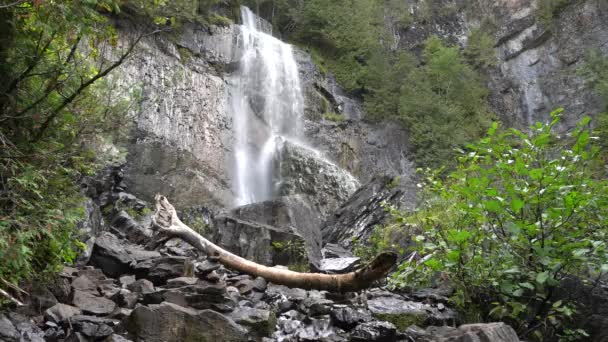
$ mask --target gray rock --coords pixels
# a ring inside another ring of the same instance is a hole
[[[209,259],[205,259],[204,261],[196,264],[195,269],[201,276],[205,276],[210,273],[220,268],[221,264],[218,263],[214,261],[210,261]]]
[[[186,286],[194,285],[198,283],[198,278],[192,277],[181,277],[177,278],[171,279],[167,281],[167,288],[172,288]]]
[[[281,181],[278,192],[280,196],[299,195],[306,195],[310,196],[312,204],[320,213],[322,218],[334,210],[354,193],[359,186],[359,181],[347,171],[339,167],[324,157],[319,152],[304,146],[285,141],[282,146],[280,153],[280,176]]]
[[[51,291],[46,287],[37,287],[32,291],[31,296],[31,305],[33,305],[33,308],[39,312],[42,312],[58,303],[57,299]]]
[[[81,275],[73,280],[71,285],[74,290],[77,290],[87,292],[97,292],[98,288],[98,284],[85,275]]]
[[[346,258],[353,257],[353,256],[352,252],[344,248],[339,245],[332,243],[326,243],[322,249],[321,251],[323,259],[324,258]]]
[[[102,316],[111,314],[117,307],[113,301],[103,297],[97,297],[89,293],[75,290],[74,295],[72,302],[75,306],[82,310],[82,312],[89,314],[98,315]]]
[[[140,224],[127,213],[123,209],[114,216],[112,223],[112,227],[114,231],[118,232],[125,238],[131,242],[137,244],[144,244],[149,241],[152,236],[152,231],[144,226]]]
[[[20,334],[14,326],[12,322],[5,316],[4,315],[0,315],[0,338],[7,341],[19,341],[20,335]]]
[[[446,309],[440,310],[436,307],[428,304],[406,300],[396,295],[389,294],[370,298],[367,302],[368,308],[375,317],[379,319],[388,321],[396,325],[398,329],[404,330],[411,325],[425,326],[432,325],[442,325],[453,324],[456,320],[457,315],[452,309]]]
[[[351,341],[377,341],[388,342],[397,340],[397,332],[395,326],[388,322],[373,321],[360,324],[352,331],[351,336]]]
[[[360,308],[356,308],[345,305],[337,305],[332,308],[330,314],[333,324],[347,331],[353,328],[362,322],[367,322],[373,320],[370,312]]]
[[[347,273],[352,271],[356,269],[360,262],[360,258],[356,257],[349,257],[347,258],[334,258],[322,259],[319,264],[318,269],[321,273],[338,274]]]
[[[71,319],[71,323],[76,331],[81,333],[86,336],[98,340],[109,336],[114,333],[113,327],[118,325],[121,321],[91,316],[81,316],[75,316]]]
[[[112,334],[112,335],[105,339],[104,342],[131,342],[133,341],[129,340],[122,336],[116,334]]]
[[[246,331],[229,318],[211,310],[197,311],[169,303],[164,303],[160,305],[140,306],[134,310],[128,320],[127,329],[136,340],[144,340],[148,342],[180,342],[185,340],[230,341],[247,341]]]
[[[83,312],[79,308],[64,304],[59,303],[45,311],[45,317],[50,320],[56,323],[61,323],[76,315],[79,315]]]
[[[146,260],[135,265],[134,270],[137,278],[144,278],[152,282],[154,285],[159,286],[163,285],[170,279],[184,276],[185,264],[189,259],[184,257],[170,256],[163,257]]]
[[[299,235],[304,239],[307,254],[309,262],[313,263],[317,263],[321,256],[321,236],[319,228],[322,220],[322,217],[317,208],[312,204],[312,200],[309,196],[303,195],[290,195],[276,198],[262,202],[254,203],[232,209],[229,214],[241,220],[259,223],[275,227],[290,227]]]
[[[479,341],[506,342],[520,342],[515,330],[504,323],[500,322],[498,323],[476,324],[463,325],[458,328],[442,327],[430,327],[426,329],[426,336],[420,338],[421,341],[432,342],[475,342]]]
[[[136,277],[133,275],[126,275],[120,277],[119,280],[120,283],[123,288],[127,288],[128,286],[136,281]]]
[[[375,226],[384,224],[390,219],[390,215],[384,208],[383,203],[400,207],[406,195],[406,191],[400,184],[401,180],[397,181],[399,176],[377,175],[369,182],[364,185],[325,221],[322,226],[323,241],[327,243],[337,244],[343,247],[348,248],[352,247],[353,237],[363,243],[367,242],[373,231]],[[409,241],[392,241],[397,244],[403,242],[405,246]]]
[[[218,244],[229,251],[247,259],[266,265],[278,265],[301,264],[307,265],[308,261],[305,249],[306,243],[303,238],[296,233],[292,227],[276,227],[250,221],[242,220],[226,214],[217,216],[214,223],[216,230],[213,240]]]
[[[143,294],[150,293],[154,292],[155,290],[153,283],[146,279],[140,279],[132,283],[127,286],[127,289],[135,293]]]
[[[103,232],[96,240],[90,261],[91,265],[100,268],[107,276],[115,278],[128,273],[133,273],[133,269],[136,263],[149,259],[161,257],[158,252],[144,250],[140,247],[129,244],[125,241],[119,239],[111,233]]]
[[[252,333],[258,336],[264,336],[269,337],[274,332],[276,324],[276,318],[274,313],[268,310],[259,309],[247,307],[239,307],[229,315],[237,323],[249,327]]]

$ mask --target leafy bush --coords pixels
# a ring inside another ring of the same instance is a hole
[[[608,235],[608,180],[593,179],[593,167],[599,149],[588,128],[589,118],[583,119],[563,144],[553,129],[558,125],[561,109],[552,113],[550,124],[537,123],[527,134],[514,129],[498,133],[496,123],[489,130],[489,135],[477,144],[468,146],[468,151],[459,160],[459,167],[444,182],[431,174],[427,178],[424,198],[420,209],[413,214],[396,213],[397,220],[406,223],[416,232],[416,257],[402,264],[392,280],[393,286],[429,285],[438,275],[447,280],[457,289],[453,301],[465,312],[479,311],[480,317],[489,320],[503,319],[513,325],[524,338],[549,339],[559,334],[582,334],[567,329],[568,321],[576,309],[576,303],[565,301],[555,295],[561,281],[569,277],[579,278],[588,284],[608,272],[608,253],[606,247]]]

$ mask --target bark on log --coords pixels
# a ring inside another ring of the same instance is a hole
[[[235,270],[254,276],[259,276],[275,284],[306,289],[326,290],[332,292],[345,292],[362,290],[371,286],[376,281],[384,277],[396,262],[397,256],[393,253],[383,253],[377,256],[372,262],[353,272],[334,275],[318,273],[303,273],[262,265],[238,256],[214,244],[181,222],[174,208],[164,196],[156,195],[156,211],[152,219],[155,226],[166,234],[180,238],[208,255],[217,257],[220,263],[226,267]]]

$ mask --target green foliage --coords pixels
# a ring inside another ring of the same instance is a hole
[[[444,45],[438,37],[432,37],[427,40],[423,54],[423,64],[408,75],[402,88],[399,106],[399,115],[409,129],[418,164],[433,167],[438,167],[451,158],[454,149],[461,147],[467,142],[477,140],[489,126],[491,117],[486,101],[488,90],[484,85],[479,74],[465,62],[458,48]]]
[[[392,280],[394,286],[429,285],[438,272],[456,288],[455,302],[464,312],[476,307],[486,320],[506,320],[527,338],[538,340],[549,339],[559,334],[572,337],[577,331],[567,330],[568,321],[576,309],[576,302],[558,298],[553,293],[565,277],[577,277],[586,282],[592,282],[608,271],[608,253],[606,248],[608,219],[608,180],[593,178],[593,166],[599,150],[588,128],[589,118],[583,119],[562,143],[553,130],[559,122],[560,110],[553,112],[550,124],[537,123],[526,133],[513,129],[499,133],[497,124],[493,124],[488,135],[477,144],[467,146],[468,151],[459,160],[459,167],[444,181],[431,174],[426,179],[425,193],[420,209],[413,214],[395,212],[397,219],[412,225],[418,233],[414,238],[417,256],[402,264]]]
[[[224,16],[220,15],[216,13],[213,13],[209,15],[208,19],[207,19],[209,23],[213,25],[224,26],[229,26],[234,23],[233,22],[232,20]]]
[[[293,18],[297,23],[298,30],[294,32],[293,39],[314,48],[323,58],[327,64],[328,69],[332,71],[341,85],[348,91],[355,93],[362,90],[367,71],[367,62],[373,52],[381,48],[379,37],[382,32],[382,7],[373,0],[338,0],[334,1],[316,0],[304,1],[299,14]]]
[[[488,68],[497,65],[498,59],[494,47],[495,41],[492,35],[487,30],[482,27],[470,30],[467,46],[464,51],[464,54],[470,64],[479,68]]]
[[[288,268],[293,271],[302,272],[307,272],[310,270],[308,264],[308,259],[306,249],[304,244],[302,240],[289,240],[285,241],[272,241],[271,245],[274,252],[280,254],[280,259],[284,258],[288,259]]]
[[[328,112],[323,115],[323,117],[324,119],[330,121],[337,122],[341,122],[345,120],[343,114],[330,112]]]
[[[116,46],[117,34],[101,11],[120,12],[116,1],[26,1],[14,6],[0,9],[0,15],[3,19],[3,42],[0,48],[0,76],[5,81],[0,87],[0,259],[0,277],[12,282],[17,282],[24,278],[42,277],[58,268],[61,263],[72,263],[82,245],[77,239],[77,224],[84,218],[83,201],[78,184],[81,177],[93,174],[99,163],[107,161],[105,155],[92,149],[119,139],[128,128],[123,119],[130,106],[129,92],[121,91],[121,97],[114,96],[118,86],[107,76],[113,68],[114,63],[103,59],[102,49]]]

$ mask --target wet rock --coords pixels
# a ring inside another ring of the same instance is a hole
[[[250,328],[251,332],[257,336],[270,336],[274,332],[276,324],[276,319],[275,314],[268,310],[259,309],[247,307],[240,307],[230,314],[230,317],[237,323]]]
[[[165,284],[170,279],[181,277],[184,273],[186,261],[190,259],[184,257],[170,256],[146,260],[135,265],[134,271],[138,279],[143,278],[147,279],[152,282],[156,286],[160,286]]]
[[[370,312],[361,308],[356,308],[345,305],[336,305],[332,307],[330,314],[333,324],[347,331],[353,328],[362,322],[367,322],[372,320],[372,316]]]
[[[72,302],[75,306],[82,310],[82,312],[90,314],[103,316],[111,314],[117,307],[113,301],[103,297],[97,297],[89,293],[75,290],[74,295]]]
[[[347,341],[345,332],[340,329],[332,326],[329,316],[313,318],[305,319],[299,327],[295,331],[292,336],[299,341]]]
[[[105,342],[131,342],[131,340],[129,340],[122,336],[115,334],[113,334],[106,339],[102,341]]]
[[[319,272],[333,274],[341,274],[350,272],[356,269],[360,262],[360,258],[356,257],[345,257],[343,258],[334,258],[322,259],[319,264],[318,269]]]
[[[360,324],[351,332],[351,341],[377,341],[388,342],[397,340],[397,332],[396,327],[392,324],[388,322],[374,321]]]
[[[169,303],[164,303],[159,305],[141,306],[134,310],[128,320],[127,328],[136,340],[144,340],[148,342],[179,342],[187,340],[214,341],[247,341],[246,331],[231,319],[214,311],[208,310],[198,311]]]
[[[130,309],[134,308],[140,298],[138,293],[134,293],[127,289],[121,289],[119,292],[114,295],[111,299],[119,305],[119,306]]]
[[[46,319],[50,320],[56,323],[61,323],[76,315],[79,315],[83,312],[79,308],[72,306],[60,303],[59,303],[45,311],[45,315]]]
[[[193,258],[197,258],[199,254],[198,250],[186,242],[179,238],[173,238],[164,243],[164,247],[159,250],[162,252],[171,255],[187,257]]]
[[[109,336],[114,333],[113,327],[117,326],[121,321],[110,319],[97,317],[95,316],[87,316],[81,315],[79,316],[75,316],[71,319],[71,323],[73,326],[75,331],[79,332],[88,337],[98,340]]]

